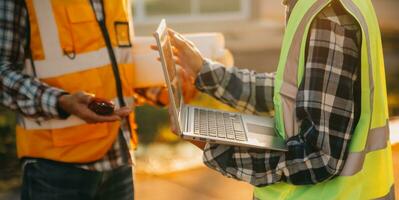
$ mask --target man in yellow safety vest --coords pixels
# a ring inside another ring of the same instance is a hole
[[[379,26],[371,0],[287,0],[283,2],[287,7],[287,24],[278,67],[276,73],[270,74],[235,68],[225,68],[220,64],[203,58],[197,49],[176,32],[171,31],[172,42],[176,50],[175,55],[178,63],[196,80],[195,84],[198,89],[229,105],[242,111],[257,114],[274,114],[276,132],[287,141],[288,152],[272,151],[208,143],[196,145],[204,149],[204,161],[207,166],[218,171],[226,176],[247,182],[255,186],[254,199],[359,199],[394,199],[392,163],[388,129],[388,114],[386,92],[384,64]]]

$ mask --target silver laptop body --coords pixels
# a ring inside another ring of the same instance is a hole
[[[168,34],[165,20],[163,19],[160,24],[154,35],[156,39],[166,83],[169,91],[169,95],[171,110],[175,119],[175,126],[180,136],[185,139],[203,141],[214,143],[238,146],[252,147],[264,149],[270,149],[283,151],[287,150],[284,140],[275,133],[274,126],[274,122],[273,118],[230,112],[188,105],[184,104],[181,86],[180,76],[177,75],[177,69],[173,59],[173,54]]]

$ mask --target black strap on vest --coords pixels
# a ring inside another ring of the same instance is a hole
[[[110,59],[116,85],[117,97],[118,95],[118,100],[120,107],[122,107],[126,106],[126,102],[124,101],[124,97],[122,89],[122,84],[120,76],[120,74],[117,61],[115,55],[110,38],[109,33],[106,26],[105,21],[106,20],[105,11],[104,7],[103,0],[101,0],[102,8],[102,13],[103,17],[100,21],[97,16],[96,11],[94,7],[93,0],[90,0],[93,10],[98,22],[105,41],[107,49]],[[128,118],[127,116],[126,120],[126,124],[130,132],[132,131],[132,127]],[[122,134],[118,134],[120,138],[124,138]],[[121,148],[127,148],[124,144]]]
[[[105,17],[104,5],[102,5],[103,9],[102,8],[103,19],[100,20],[96,17],[102,33],[107,49],[111,63],[115,81],[116,85],[116,89],[117,93],[118,101],[121,107],[126,106],[126,102],[125,104],[122,88],[122,85],[117,61],[113,49],[108,30],[107,29],[105,22]],[[94,14],[97,16],[94,7],[93,0],[89,1],[91,2]],[[103,4],[103,1],[100,2]]]
[[[93,0],[90,0],[92,8],[97,20],[101,30],[107,49],[111,63],[115,81],[118,100],[120,107],[122,107],[126,106],[126,102],[124,101],[124,97],[123,95],[121,79],[117,61],[115,55],[107,28],[105,23],[106,19],[105,10],[103,0],[101,0],[102,8],[102,19],[98,19],[98,18],[94,5]],[[126,119],[126,125],[132,135],[132,127],[128,118],[127,116]],[[121,147],[125,150],[123,151],[127,151],[129,150],[126,144],[127,143],[122,143]],[[124,140],[125,140],[125,138],[123,134],[118,134],[119,139]],[[128,155],[122,154],[122,158],[126,160]]]

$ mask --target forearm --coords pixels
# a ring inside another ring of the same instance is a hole
[[[1,104],[6,107],[17,111],[23,115],[38,118],[55,118],[59,117],[59,113],[57,109],[57,102],[60,95],[65,94],[63,90],[51,87],[30,76],[22,74],[19,70],[13,70],[17,67],[13,67],[12,64],[3,61],[0,65],[0,70]]]
[[[348,151],[351,132],[347,133],[342,133],[342,137],[336,138],[326,136],[324,141],[318,142],[322,135],[314,126],[308,125],[312,123],[306,123],[301,130],[302,133],[288,139],[286,143],[288,148],[287,152],[263,150],[259,149],[212,144],[208,144],[204,149],[204,163],[209,167],[219,172],[228,177],[247,182],[257,187],[269,185],[282,181],[297,185],[301,185],[316,184],[332,178],[336,176],[342,171]],[[353,130],[353,122],[350,120],[343,124],[348,125],[348,130]]]
[[[220,64],[206,60],[202,68],[195,81],[196,86],[200,91],[208,94],[228,105],[241,111],[256,114],[270,114],[273,110],[273,98],[274,78],[274,74],[262,73],[256,73],[256,72],[244,69],[239,69],[235,67],[227,68]]]
[[[0,4],[0,12],[2,13],[0,16],[0,32],[4,35],[0,39],[0,101],[3,106],[17,111],[23,115],[38,118],[49,118],[58,117],[57,106],[57,100],[59,96],[63,94],[63,91],[49,86],[32,77],[25,75],[21,72],[24,66],[24,62],[26,57],[26,50],[28,34],[27,23],[29,23],[27,11],[24,4],[25,0],[16,0],[14,1],[5,1]]]

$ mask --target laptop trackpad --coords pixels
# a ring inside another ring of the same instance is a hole
[[[260,125],[256,124],[248,123],[246,123],[247,128],[249,132],[257,134],[266,135],[274,136],[275,135],[274,128]]]

